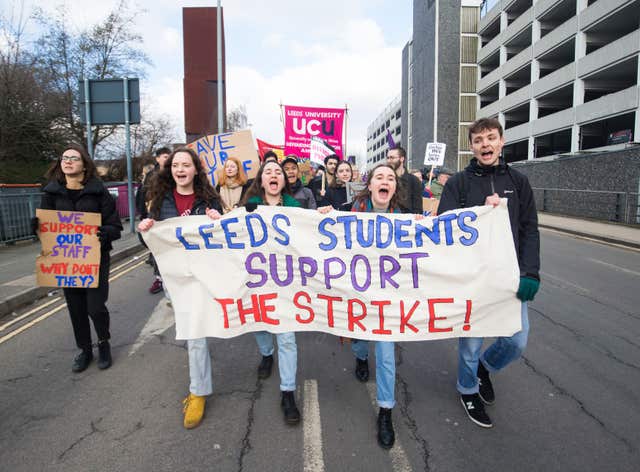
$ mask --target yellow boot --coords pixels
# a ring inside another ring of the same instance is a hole
[[[198,396],[191,393],[183,400],[184,426],[187,429],[192,429],[198,426],[202,421],[204,414],[206,400],[205,396]]]

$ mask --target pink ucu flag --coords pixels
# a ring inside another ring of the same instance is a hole
[[[284,153],[297,155],[306,158],[310,157],[310,141],[313,136],[320,138],[335,149],[337,155],[343,158],[343,125],[345,113],[344,109],[289,106],[284,105],[285,131]]]

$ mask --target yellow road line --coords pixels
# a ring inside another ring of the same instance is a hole
[[[4,330],[8,327],[18,322],[36,312],[41,310],[54,303],[61,300],[62,297],[55,297],[55,298],[25,313],[17,318],[1,326],[0,327],[0,332]]]
[[[12,332],[0,338],[0,344],[5,342],[43,320],[46,319],[62,309],[67,307],[65,303],[53,309],[24,325]],[[131,267],[109,278],[110,282],[118,278],[136,268],[144,264],[146,262],[142,261]]]

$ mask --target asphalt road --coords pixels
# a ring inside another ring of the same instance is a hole
[[[114,366],[102,372],[94,364],[81,375],[69,372],[75,351],[66,309],[44,316],[62,303],[47,299],[49,306],[6,328],[0,322],[0,469],[8,471],[174,471],[208,470],[223,471],[376,471],[380,470],[475,471],[588,471],[593,470],[638,471],[640,455],[640,251],[617,248],[543,230],[542,289],[530,307],[530,342],[523,358],[493,377],[497,401],[487,409],[495,424],[489,431],[478,427],[466,418],[455,390],[456,340],[397,344],[397,404],[393,414],[398,442],[390,452],[380,449],[375,440],[376,409],[371,398],[376,383],[360,384],[353,376],[354,361],[348,345],[341,345],[335,337],[320,333],[298,334],[298,401],[304,420],[297,428],[285,425],[280,412],[277,369],[271,378],[259,382],[255,376],[259,357],[252,334],[228,340],[210,339],[214,371],[214,394],[208,399],[205,419],[198,429],[187,431],[182,428],[181,401],[188,389],[187,355],[183,341],[175,341],[171,309],[160,295],[150,295],[151,269],[138,261],[115,272],[122,274],[110,283]]]

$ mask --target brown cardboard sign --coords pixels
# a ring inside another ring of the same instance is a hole
[[[196,152],[203,164],[205,171],[208,175],[213,186],[218,183],[224,164],[228,157],[236,157],[240,162],[245,172],[249,178],[254,178],[260,166],[260,160],[256,150],[255,143],[250,130],[243,130],[239,131],[215,135],[208,135],[187,145]]]
[[[423,214],[426,216],[436,216],[439,204],[439,199],[433,198],[422,198],[423,206]]]
[[[36,277],[38,286],[70,288],[95,288],[99,285],[100,251],[100,243],[96,233],[101,223],[101,214],[95,213],[36,209],[36,215],[39,220],[39,238],[42,246],[41,255],[36,258]]]

